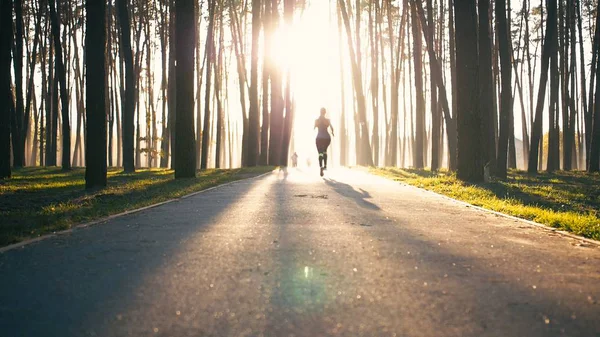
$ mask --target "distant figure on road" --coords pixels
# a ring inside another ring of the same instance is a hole
[[[293,167],[297,167],[298,157],[297,153],[295,151],[291,157],[292,161],[292,165]]]
[[[334,130],[331,124],[329,119],[325,118],[326,112],[326,108],[320,108],[320,117],[315,120],[314,128],[318,128],[318,133],[316,137],[316,144],[319,155],[320,176],[324,176],[324,172],[327,168],[327,149],[331,142],[331,137],[328,132],[328,128],[331,128],[331,133],[334,137]]]

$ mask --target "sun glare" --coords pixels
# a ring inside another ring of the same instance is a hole
[[[290,68],[293,93],[296,104],[294,130],[294,145],[292,151],[297,151],[300,157],[300,162],[303,163],[306,157],[315,156],[315,152],[313,124],[321,107],[327,108],[328,116],[336,127],[340,116],[338,110],[340,97],[339,86],[339,56],[337,27],[330,21],[336,17],[330,18],[329,2],[324,1],[312,2],[302,14],[297,16],[292,27],[287,31],[283,29],[275,34],[274,62],[282,66],[282,70]]]

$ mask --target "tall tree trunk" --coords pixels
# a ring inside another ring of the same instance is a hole
[[[427,53],[429,54],[430,78],[430,98],[431,102],[430,106],[431,114],[431,165],[431,171],[437,171],[440,166],[439,160],[440,142],[439,144],[441,125],[441,115],[438,114],[437,87],[435,77],[433,74],[435,73],[435,54]],[[426,37],[428,45],[434,45],[434,32],[433,11],[432,0],[427,0],[427,21],[429,29],[429,33]]]
[[[201,56],[201,27],[200,25],[202,21],[202,6],[205,2],[200,2],[199,5],[196,1],[194,14],[195,38],[195,66],[196,70],[195,97],[195,129],[196,149],[195,147],[196,155],[196,167],[201,167],[202,129],[202,102],[201,98],[202,94],[202,83],[203,79],[204,65],[207,59],[207,54],[208,50],[205,50],[204,57]]]
[[[11,73],[10,69],[11,63],[11,47],[13,18],[12,14],[11,1],[0,1],[0,179],[10,178],[12,173],[10,163],[11,156],[10,123],[10,113],[11,97],[10,93],[11,77]]]
[[[425,105],[423,79],[422,49],[422,39],[421,32],[419,28],[419,22],[414,2],[411,4],[411,23],[413,38],[413,55],[415,87],[416,101],[415,122],[415,131],[414,158],[415,162],[412,164],[415,168],[420,169],[424,167],[424,160],[423,156],[424,152],[425,126]]]
[[[494,133],[494,120],[496,115],[493,103],[494,90],[493,86],[492,59],[492,49],[490,29],[490,0],[478,0],[479,18],[479,54],[480,68],[479,73],[480,77],[479,82],[479,89],[482,119],[482,127],[484,134],[482,147],[483,151],[483,159],[488,167],[495,168],[496,156],[496,145]]]
[[[175,125],[177,140],[175,146],[176,157],[175,168],[175,179],[195,177],[196,172],[196,168],[194,124],[194,48],[195,44],[194,37],[194,0],[175,0],[176,19],[175,28],[176,58],[177,64],[176,68],[177,94],[176,104],[177,117]]]
[[[497,177],[501,179],[506,179],[507,173],[507,163],[509,136],[512,132],[510,128],[510,121],[512,117],[512,78],[511,53],[511,46],[508,34],[510,34],[506,15],[506,0],[498,0],[495,7],[496,23],[499,41],[498,40],[501,71],[501,82],[502,88],[501,92],[500,105],[499,137],[498,141],[497,164],[495,172]]]
[[[569,37],[569,43],[565,48],[565,60],[564,65],[568,70],[565,77],[566,81],[562,83],[565,87],[566,97],[566,110],[568,111],[567,118],[563,120],[563,170],[572,170],[574,162],[576,169],[576,163],[575,159],[576,151],[574,151],[575,145],[576,114],[575,103],[576,90],[575,85],[576,81],[575,77],[576,73],[576,51],[575,46],[576,42],[575,29],[575,2],[567,2],[566,18],[565,29]],[[568,56],[570,51],[570,60]],[[568,86],[570,84],[570,90]]]
[[[136,18],[138,22],[137,28],[134,32],[134,41],[136,41],[135,51],[133,55],[134,59],[134,82],[135,120],[135,133],[134,137],[135,147],[135,155],[134,162],[136,167],[141,167],[141,128],[140,124],[142,107],[141,102],[141,62],[143,58],[144,50],[144,44],[149,42],[147,35],[142,45],[142,30],[144,24],[144,20],[141,13],[138,13],[138,17],[131,17],[134,22]],[[144,2],[140,3],[140,11],[144,10]]]
[[[269,146],[274,144],[269,143],[270,114],[269,113],[269,83],[270,67],[273,62],[272,55],[272,43],[273,33],[272,12],[277,12],[277,7],[272,11],[272,1],[270,0],[266,0],[264,3],[264,10],[262,14],[262,21],[264,36],[263,41],[264,49],[263,53],[262,82],[262,117],[259,163],[259,165],[266,165],[269,163],[277,165],[274,161],[274,154],[269,152]],[[274,133],[273,128],[271,128],[271,133]],[[277,5],[276,0],[275,1],[275,5]]]
[[[176,78],[176,45],[174,35],[175,37],[175,22],[176,18],[175,11],[175,0],[170,0],[169,41],[168,90],[167,96],[168,98],[168,126],[167,130],[169,143],[168,146],[171,159],[171,168],[174,169],[176,160],[176,154],[174,150],[176,146],[176,130],[175,126],[176,120],[177,83]]]
[[[121,51],[125,65],[125,73],[123,74],[125,78],[125,94],[122,105],[122,134],[123,140],[122,144],[123,160],[123,167],[125,172],[135,172],[134,157],[134,120],[135,98],[133,59],[131,44],[131,33],[128,8],[126,0],[117,0],[117,5],[119,17],[119,21],[121,32],[120,44]]]
[[[600,171],[600,57],[596,57],[597,64],[595,64],[595,103],[593,104],[593,108],[592,131],[590,142],[589,158],[589,162],[587,170],[591,173]],[[595,34],[594,52],[596,56],[600,51],[600,45],[597,41],[597,38],[600,37],[600,15],[596,15]],[[597,5],[596,13],[600,13],[600,0]],[[590,95],[592,94],[590,90]]]
[[[168,168],[169,153],[170,151],[169,140],[170,136],[168,132],[167,107],[167,63],[167,54],[168,46],[167,42],[168,28],[170,23],[168,19],[168,4],[165,4],[163,9],[163,3],[160,3],[160,15],[161,21],[159,33],[161,45],[161,98],[162,104],[161,111],[162,115],[161,146],[161,151],[160,168]]]
[[[251,72],[250,99],[249,124],[248,136],[247,140],[248,146],[248,155],[246,164],[251,167],[257,165],[259,152],[260,132],[260,114],[258,102],[258,61],[260,26],[260,19],[261,0],[252,0],[252,39]]]
[[[59,81],[56,72],[56,56],[53,52],[54,64],[52,68],[51,98],[51,129],[51,144],[50,151],[49,162],[49,166],[57,166],[57,157],[58,153],[57,149],[58,135],[58,119],[59,115],[58,111],[59,105],[59,94],[58,96],[59,88]]]
[[[283,123],[283,130],[281,152],[281,164],[286,167],[288,164],[290,144],[292,137],[295,105],[291,96],[291,72],[289,68],[286,75],[285,94],[285,115]],[[294,0],[284,0],[284,23],[288,28],[292,27],[295,2]]]
[[[439,92],[439,98],[438,103],[442,107],[444,119],[445,119],[448,139],[449,161],[449,166],[452,171],[456,166],[456,154],[457,144],[456,142],[457,138],[456,133],[457,128],[456,123],[456,117],[451,116],[445,87],[442,74],[443,73],[441,64],[437,58],[435,51],[435,46],[431,44],[427,44],[428,54],[433,56],[432,60],[434,65],[433,69],[434,71],[431,75],[435,78]],[[413,1],[412,3],[416,5],[419,15],[422,29],[425,36],[430,35],[429,30],[433,28],[428,27],[423,9],[419,1]]]
[[[31,100],[35,98],[34,81],[34,77],[35,66],[38,60],[38,47],[41,31],[41,19],[42,9],[38,7],[36,15],[34,41],[30,59],[28,81],[25,103],[25,112],[23,129],[28,131],[29,127],[32,105],[35,112],[36,106]],[[36,157],[35,155],[31,161],[31,165],[35,167]],[[20,145],[25,149],[25,138],[23,138]],[[37,130],[33,135],[37,138]],[[43,60],[43,56],[39,58]],[[37,129],[37,121],[35,127]],[[37,116],[37,114],[33,113]]]
[[[589,144],[588,139],[590,135],[588,128],[588,124],[585,122],[590,114],[587,104],[586,79],[584,46],[583,40],[582,27],[581,9],[580,2],[576,0],[577,30],[578,30],[580,59],[580,79],[582,115],[582,119],[584,122],[584,141],[579,143],[579,147],[581,154],[581,161],[585,157],[585,153],[581,150],[585,149],[589,149]]]
[[[458,89],[457,80],[456,57],[456,41],[454,11],[454,0],[448,0],[449,4],[448,6],[449,10],[449,43],[450,65],[451,84],[452,96],[452,108],[453,118],[457,120],[458,104]],[[457,158],[457,150],[453,151],[452,150],[451,144],[457,142],[457,137],[454,131],[457,130],[457,126],[448,124],[447,114],[445,115],[447,134],[448,134],[449,166],[450,170],[456,170],[457,168],[456,164]],[[454,137],[450,135],[454,133]]]
[[[558,56],[556,53],[551,56],[550,63],[550,97],[549,120],[548,143],[547,171],[551,172],[555,170],[559,169],[559,159],[560,154],[559,149],[559,132],[560,132],[558,123],[559,105],[559,83]]]
[[[234,0],[230,0],[229,8],[229,12],[231,20],[230,28],[236,56],[237,71],[238,77],[238,82],[240,94],[240,100],[242,116],[242,126],[243,130],[242,135],[241,166],[247,166],[247,161],[248,143],[247,139],[248,135],[248,127],[249,123],[247,114],[246,101],[247,76],[244,53],[243,52],[243,40],[240,32],[237,14],[234,8]]]
[[[373,160],[369,137],[369,129],[366,114],[366,102],[362,82],[362,74],[360,67],[359,58],[355,52],[347,10],[344,0],[339,0],[341,11],[347,34],[348,44],[350,55],[355,93],[358,105],[357,106],[357,119],[356,121],[359,127],[360,137],[355,141],[360,142],[360,154],[357,163],[361,165],[372,166],[373,164]]]
[[[483,162],[481,144],[481,120],[478,90],[474,87],[478,84],[478,69],[479,65],[477,47],[477,24],[475,0],[464,0],[454,2],[454,8],[456,15],[455,27],[456,31],[456,55],[458,95],[457,100],[458,107],[457,114],[458,136],[458,148],[457,177],[462,180],[474,182],[483,181]]]
[[[542,118],[545,101],[545,95],[551,56],[556,53],[557,42],[556,31],[557,19],[556,15],[557,9],[557,0],[548,0],[546,32],[542,52],[541,74],[536,105],[535,118],[532,128],[531,149],[528,162],[528,173],[536,173],[538,168],[538,156],[540,147],[540,143],[542,136]]]
[[[84,166],[82,158],[83,156],[81,148],[81,138],[82,122],[84,111],[84,80],[80,66],[79,50],[77,38],[77,30],[73,30],[72,38],[73,42],[72,43],[74,47],[74,58],[76,98],[76,105],[77,109],[76,116],[77,122],[76,126],[75,145],[73,158],[72,162],[74,166]]]
[[[205,105],[202,139],[201,164],[201,169],[204,170],[208,168],[209,150],[210,146],[211,120],[211,108],[210,110],[211,99],[212,71],[215,60],[214,28],[216,0],[211,0],[209,4],[209,22],[207,34],[206,49],[207,58],[206,67],[206,72]]]
[[[85,63],[86,73],[86,112],[87,120],[86,129],[88,137],[86,144],[86,170],[85,175],[86,189],[105,187],[107,183],[107,156],[106,111],[106,63],[106,0],[88,0],[85,4],[87,16],[86,24],[85,47],[86,59]]]
[[[376,28],[375,22],[378,22],[379,18],[379,13],[377,6],[373,6],[369,2],[369,22],[368,26],[371,50],[371,81],[370,86],[372,102],[373,116],[372,141],[371,139],[372,146],[374,165],[379,167],[379,145],[380,141],[379,132],[379,75],[378,69],[379,59],[378,52],[379,54],[378,40],[375,36],[374,31]],[[374,11],[375,21],[373,21],[373,13]]]
[[[45,166],[56,166],[56,153],[54,145],[56,140],[54,124],[55,109],[54,90],[55,85],[53,61],[53,53],[54,49],[53,44],[50,40],[50,35],[46,35],[49,36],[47,43],[49,47],[47,62],[48,75],[46,83],[47,89],[44,93],[46,100],[46,135],[45,158]],[[48,28],[48,34],[49,32],[49,26]]]
[[[106,90],[105,95],[108,123],[108,135],[107,144],[108,166],[114,166],[113,157],[113,138],[114,116],[116,113],[114,104],[116,97],[114,97],[112,88],[116,86],[114,79],[111,75],[112,69],[114,65],[112,45],[113,36],[112,31],[113,24],[112,23],[112,2],[109,2],[106,9],[102,12],[106,13],[106,28],[107,26],[105,37],[106,44],[105,57],[106,66],[105,71]]]
[[[344,64],[344,59],[342,51],[342,42],[343,38],[342,25],[342,20],[340,12],[339,2],[336,6],[338,17],[338,40],[339,60],[340,82],[340,105],[341,109],[340,114],[340,128],[339,132],[340,138],[340,165],[344,166],[348,166],[348,145],[346,119],[346,101],[344,71],[345,71]],[[391,39],[389,43],[393,43]]]
[[[16,104],[14,112],[14,126],[17,127],[11,131],[12,136],[13,162],[14,167],[23,167],[25,164],[25,142],[27,129],[25,128],[26,124],[24,111],[23,92],[22,84],[23,82],[23,41],[24,37],[23,20],[23,7],[22,0],[13,0],[15,12],[15,29],[13,57],[13,61],[15,78],[14,93],[16,100]]]
[[[67,93],[67,89],[66,74],[63,59],[62,46],[60,40],[60,32],[58,16],[59,14],[55,7],[55,0],[49,0],[50,9],[50,13],[55,50],[56,68],[56,75],[58,79],[60,87],[61,109],[62,125],[62,170],[67,171],[71,169],[71,162],[70,158],[71,142],[69,108],[69,99]]]
[[[284,115],[283,117],[284,106],[284,102],[282,94],[282,78],[281,69],[274,64],[272,65],[269,70],[271,89],[271,112],[269,124],[270,128],[269,149],[269,165],[283,165],[285,160],[286,163],[288,158],[282,158],[282,142]],[[270,26],[272,30],[276,30],[279,25],[280,20],[278,6],[279,0],[272,0],[271,11]]]
[[[215,95],[217,107],[216,116],[217,120],[216,127],[216,134],[215,163],[215,168],[222,168],[222,164],[224,149],[225,148],[223,139],[224,133],[224,117],[222,92],[223,72],[223,54],[224,44],[223,29],[224,31],[223,22],[223,18],[222,1],[220,0],[219,3],[219,40],[219,46],[217,59],[214,64],[215,70]]]

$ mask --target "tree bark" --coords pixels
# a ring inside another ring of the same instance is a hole
[[[422,49],[422,37],[420,27],[414,0],[411,6],[411,23],[413,38],[413,56],[415,87],[416,102],[415,121],[415,133],[414,156],[414,161],[413,166],[418,169],[424,168],[424,158],[425,120],[425,105],[423,79]]]
[[[216,126],[216,131],[215,164],[215,168],[221,168],[224,157],[223,155],[225,147],[224,140],[224,115],[222,91],[223,75],[223,62],[224,44],[223,29],[224,31],[223,22],[222,0],[219,0],[219,6],[221,10],[219,10],[219,44],[217,60],[214,64],[215,70],[215,95],[217,108],[216,109],[216,117],[217,121]]]
[[[176,105],[177,117],[175,125],[177,138],[175,146],[176,157],[175,168],[175,179],[195,177],[196,171],[196,160],[194,126],[194,48],[195,44],[194,37],[194,0],[175,0],[176,20],[175,24],[176,62],[176,68],[177,94]]]
[[[290,144],[291,143],[293,126],[295,105],[291,96],[291,72],[289,68],[286,75],[285,94],[285,115],[283,123],[283,129],[281,153],[281,163],[284,167],[288,165]],[[284,23],[288,28],[292,26],[295,2],[294,0],[284,0]]]
[[[161,110],[162,115],[161,146],[161,151],[160,168],[168,168],[169,150],[169,140],[170,136],[168,132],[167,105],[167,90],[168,86],[167,77],[167,54],[168,46],[167,39],[169,23],[168,16],[168,4],[165,4],[163,9],[163,3],[160,3],[160,16],[161,22],[159,30],[161,49],[161,99],[162,103]]]
[[[284,108],[284,102],[282,94],[282,80],[281,69],[273,62],[269,70],[271,94],[271,112],[269,124],[270,129],[269,148],[269,165],[283,165],[284,159],[281,157],[282,153],[282,140],[284,124],[283,126],[284,118],[283,114]],[[278,0],[272,0],[271,11],[270,26],[272,31],[276,30],[279,25],[280,20],[278,6]],[[286,157],[284,161],[288,161]]]
[[[23,92],[22,84],[23,82],[23,40],[24,36],[23,27],[23,7],[22,0],[14,0],[14,10],[15,8],[14,41],[13,60],[15,80],[14,87],[15,104],[14,117],[15,120],[13,125],[16,127],[11,133],[12,135],[13,165],[16,168],[25,166],[25,142],[27,129],[24,111]]]
[[[243,130],[242,135],[241,166],[246,166],[248,146],[247,138],[248,136],[248,120],[246,102],[247,74],[245,62],[245,58],[243,52],[243,45],[242,38],[239,33],[240,32],[237,14],[234,8],[234,4],[233,0],[230,0],[230,6],[229,4],[231,23],[230,25],[232,40],[236,57],[239,90],[240,92],[240,100],[242,116],[242,128]]]
[[[491,19],[489,14],[490,0],[478,0],[479,18],[479,52],[480,68],[479,89],[482,119],[482,129],[485,130],[482,147],[483,151],[483,158],[487,166],[495,169],[496,155],[496,145],[494,133],[494,119],[496,115],[494,108],[493,99],[494,94],[493,85],[492,60],[492,51],[490,29],[490,25]]]
[[[134,157],[134,120],[135,98],[133,59],[131,44],[131,32],[128,7],[126,0],[117,0],[117,5],[119,17],[119,22],[121,29],[121,51],[123,56],[123,60],[125,64],[125,94],[122,105],[122,134],[123,140],[122,142],[123,166],[125,172],[135,172]]]
[[[510,127],[510,121],[512,117],[512,81],[511,48],[508,35],[509,31],[506,14],[506,0],[498,0],[495,7],[496,23],[499,41],[498,40],[501,71],[501,87],[500,110],[499,133],[497,158],[496,160],[497,164],[495,172],[496,176],[501,179],[506,179],[507,173],[507,162],[509,139],[509,134],[512,134]]]
[[[542,53],[541,73],[540,82],[538,89],[538,95],[536,104],[535,119],[532,127],[531,150],[529,154],[528,169],[528,173],[536,173],[538,168],[538,156],[540,147],[540,143],[542,136],[542,120],[547,82],[551,56],[556,53],[556,46],[557,0],[548,0],[546,31]]]
[[[49,0],[50,9],[50,13],[54,44],[55,46],[56,72],[60,87],[61,108],[62,126],[62,159],[61,163],[63,172],[71,169],[71,162],[70,158],[71,142],[69,108],[69,100],[67,92],[66,72],[63,59],[62,46],[60,39],[60,31],[58,18],[59,14],[55,7],[55,0]]]
[[[481,144],[482,137],[480,108],[478,91],[475,87],[479,80],[478,68],[479,64],[477,46],[477,25],[475,0],[464,0],[454,2],[454,8],[456,15],[455,27],[456,31],[456,55],[457,77],[457,104],[458,148],[457,177],[462,180],[473,182],[483,181],[483,162]]]
[[[442,67],[436,56],[434,46],[430,44],[427,45],[429,55],[433,55],[434,73],[430,74],[436,79],[437,86],[439,90],[439,98],[438,103],[442,105],[443,115],[446,125],[448,141],[449,159],[449,166],[451,170],[456,170],[457,138],[456,132],[457,128],[456,123],[456,118],[450,114],[449,103],[446,94],[446,90],[442,74]],[[429,28],[420,2],[412,0],[416,5],[419,15],[424,36],[429,35],[430,26]]]
[[[376,26],[375,22],[378,22],[379,18],[379,12],[376,6],[372,6],[372,2],[369,2],[369,22],[368,26],[371,51],[371,81],[370,85],[373,116],[372,138],[371,142],[372,146],[374,166],[379,166],[379,145],[380,141],[379,134],[379,74],[378,70],[379,58],[378,52],[379,54],[378,40],[375,36],[374,30],[376,30]],[[373,19],[373,13],[374,11],[375,21]]]
[[[272,17],[271,0],[266,0],[264,3],[264,10],[262,14],[262,22],[264,35],[263,42],[264,49],[263,53],[262,82],[262,118],[260,148],[259,165],[267,165],[270,161],[272,164],[274,159],[274,154],[269,152],[270,145],[275,145],[269,142],[269,130],[270,126],[269,103],[269,85],[270,67],[273,62],[272,55],[272,46],[273,30]],[[275,133],[271,127],[271,134]],[[274,11],[278,11],[276,7]]]
[[[106,117],[106,81],[107,77],[106,70],[106,0],[87,0],[85,4],[87,16],[86,24],[85,47],[86,59],[85,63],[86,73],[86,112],[87,120],[86,129],[88,140],[85,145],[86,150],[86,169],[85,173],[86,189],[105,187],[107,183],[107,150]]]
[[[595,103],[593,107],[592,132],[590,141],[589,162],[587,170],[591,173],[600,171],[600,57],[596,57],[597,64],[595,64]],[[600,15],[596,15],[595,34],[595,39],[600,36]],[[599,48],[599,43],[594,43],[594,52],[597,56],[600,51]],[[596,13],[600,13],[600,2],[598,2]]]
[[[348,44],[350,52],[350,57],[352,68],[353,80],[356,97],[358,105],[357,108],[357,127],[360,132],[360,137],[355,141],[360,142],[360,153],[357,159],[357,163],[360,165],[373,166],[373,160],[369,137],[369,131],[368,122],[366,116],[366,102],[362,82],[362,73],[360,69],[360,65],[357,54],[355,52],[347,10],[344,0],[339,0],[341,11],[347,34]]]
[[[252,0],[252,41],[251,70],[250,101],[249,122],[248,139],[247,137],[248,149],[247,166],[252,167],[257,165],[259,152],[260,132],[260,113],[258,103],[258,61],[260,26],[260,16],[261,0]]]
[[[10,89],[11,75],[10,71],[11,59],[11,46],[13,18],[12,15],[11,1],[4,0],[0,2],[0,179],[10,178],[12,173],[10,163],[11,138],[10,129],[10,110],[11,100]]]
[[[207,51],[206,74],[205,102],[204,120],[203,125],[202,140],[201,163],[200,169],[204,170],[207,169],[208,165],[209,154],[211,125],[211,113],[210,109],[211,97],[211,89],[212,73],[215,56],[214,47],[214,28],[216,0],[211,0],[209,3],[209,21],[207,35],[206,47]]]

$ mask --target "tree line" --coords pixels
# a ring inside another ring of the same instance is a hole
[[[0,124],[0,177],[10,177],[11,167],[60,165],[64,170],[84,165],[89,188],[106,184],[106,166],[118,166],[130,173],[141,167],[173,167],[177,177],[192,177],[198,168],[267,165],[287,165],[293,132],[295,106],[293,69],[285,69],[268,58],[278,46],[274,34],[294,25],[311,2],[295,0],[0,0]],[[340,164],[412,167],[436,170],[446,166],[464,180],[482,181],[486,169],[499,178],[506,178],[507,168],[526,168],[529,172],[578,169],[598,172],[600,165],[600,108],[596,103],[600,87],[598,1],[548,0],[535,3],[523,0],[514,9],[510,0],[355,0],[330,0],[331,28],[336,28],[341,46],[339,57],[339,152]]]

